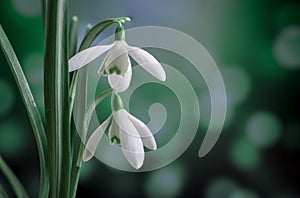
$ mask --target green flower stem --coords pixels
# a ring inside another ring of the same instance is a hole
[[[82,132],[81,137],[77,134],[76,139],[81,144],[76,144],[77,156],[78,156],[77,160],[73,159],[72,174],[73,172],[71,179],[71,190],[71,198],[75,198],[76,194],[76,190],[77,188],[80,175],[80,171],[82,164],[82,157],[84,149],[84,143],[85,141],[88,128],[91,118],[93,112],[98,104],[106,97],[113,92],[113,89],[110,89],[103,92],[96,97],[95,101],[92,102],[88,107],[84,115],[83,119]]]
[[[47,141],[43,123],[39,112],[31,91],[26,78],[24,74],[20,64],[12,47],[5,33],[0,24],[0,45],[3,52],[17,84],[27,111],[28,116],[32,126],[35,139],[39,156],[40,168],[40,182],[39,197],[47,197],[49,190],[49,181],[46,163]]]
[[[82,144],[81,139],[79,135],[78,133],[79,133],[83,133],[79,130],[83,128],[82,127],[83,114],[85,110],[86,106],[86,80],[87,68],[83,67],[85,68],[82,68],[74,74],[75,80],[77,80],[77,84],[76,89],[77,87],[76,94],[76,100],[75,107],[77,111],[77,115],[75,123],[78,131],[79,132],[75,133],[74,140],[73,149],[72,154],[73,152],[72,158],[73,156],[72,163],[71,186],[71,197],[75,198],[80,174],[80,170],[81,169],[76,166],[76,161],[78,154],[80,150],[80,145]]]
[[[71,106],[70,111],[70,116],[71,116],[74,104],[75,99],[76,91],[78,91],[77,94],[76,108],[78,112],[83,112],[85,112],[84,111],[86,107],[86,77],[87,73],[86,68],[82,68],[79,70],[74,71],[73,76],[71,83],[70,94],[70,102]],[[79,173],[81,171],[76,167],[75,160],[76,158],[73,156],[78,156],[80,142],[81,140],[80,136],[77,134],[81,131],[77,131],[79,132],[74,131],[73,136],[72,162],[71,179],[71,184],[70,197],[76,197],[76,193],[80,174],[73,174],[77,172]],[[76,124],[77,129],[81,129],[82,127],[82,114],[78,113],[76,119]],[[90,26],[87,26],[87,33],[90,29]],[[78,89],[77,87],[78,84]]]
[[[8,181],[12,187],[15,193],[18,198],[29,198],[28,194],[27,193],[21,183],[16,176],[9,167],[1,156],[0,157],[0,170],[7,179]]]
[[[48,160],[50,176],[50,197],[55,198],[60,197],[65,198],[69,197],[71,153],[70,140],[69,103],[69,78],[67,58],[68,58],[68,27],[67,16],[68,0],[50,0],[52,1],[47,1],[46,10],[45,44],[44,71],[45,110],[46,114],[47,132],[49,157]]]
[[[108,89],[100,94],[96,97],[95,101],[91,102],[88,107],[84,115],[83,122],[82,131],[82,135],[81,137],[82,141],[82,145],[81,143],[77,162],[77,167],[81,167],[82,165],[82,157],[84,149],[84,142],[86,141],[86,137],[89,126],[90,121],[93,113],[97,105],[105,98],[113,92],[113,89]]]
[[[84,38],[81,44],[79,51],[81,51],[91,46],[91,45],[94,41],[105,29],[111,25],[116,23],[119,24],[125,21],[130,21],[130,18],[126,17],[120,17],[118,18],[114,18],[105,20],[99,23],[92,28],[87,34]]]
[[[74,55],[75,55],[77,48],[78,27],[78,18],[75,16],[73,16],[71,22],[70,27],[70,31],[69,36],[70,34],[69,45],[69,58]],[[71,119],[74,102],[75,95],[77,86],[78,74],[78,70],[77,70],[73,72],[73,74],[70,87],[70,92],[69,96],[70,102],[69,115],[70,119]],[[71,120],[70,121],[71,123]]]
[[[75,55],[77,49],[77,45],[78,41],[77,43],[78,31],[78,18],[77,16],[73,16],[71,20],[69,34],[69,58],[73,56],[74,55]]]
[[[3,198],[9,198],[8,194],[7,193],[4,188],[0,185],[0,197]]]
[[[73,73],[73,78],[71,83],[70,96],[70,101],[71,107],[69,113],[72,114],[73,108],[76,92],[80,93],[77,98],[77,102],[76,104],[78,112],[85,112],[86,102],[86,68],[84,67],[78,71],[78,70]],[[70,197],[74,198],[76,196],[76,192],[78,184],[80,173],[80,166],[77,166],[77,162],[82,160],[82,153],[83,143],[81,139],[77,133],[74,135],[72,155],[73,158],[72,163],[71,180],[71,184]],[[79,48],[79,52],[91,46],[94,41],[105,29],[111,25],[116,23],[118,24],[124,21],[131,20],[126,17],[121,17],[119,18],[115,18],[106,20],[99,23],[89,30],[83,40]],[[77,123],[83,123],[83,115],[76,115],[78,116],[76,123],[80,126],[76,126],[83,131],[83,126]]]

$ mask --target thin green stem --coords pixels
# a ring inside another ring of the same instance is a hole
[[[7,193],[4,188],[0,185],[0,197],[3,198],[9,198],[8,194]]]
[[[74,55],[75,55],[77,49],[77,45],[78,41],[77,42],[78,36],[78,18],[77,16],[73,16],[71,20],[69,32],[69,58],[73,56]]]
[[[70,96],[69,94],[70,103],[69,116],[71,117],[73,109],[75,98],[77,86],[78,78],[78,70],[77,70],[73,72],[73,74],[70,87]]]
[[[116,23],[118,24],[121,22],[127,21],[131,20],[127,17],[120,17],[118,18],[114,18],[105,20],[99,23],[92,28],[87,34],[84,38],[80,46],[79,51],[81,51],[91,46],[91,45],[94,41],[105,29],[111,25]]]
[[[113,92],[113,89],[110,89],[103,92],[96,97],[95,101],[91,102],[88,107],[85,113],[84,112],[81,138],[77,133],[76,141],[79,141],[79,144],[74,144],[78,146],[74,149],[76,149],[78,158],[73,159],[72,174],[73,172],[71,179],[71,190],[71,198],[75,198],[76,194],[76,190],[77,188],[80,175],[80,171],[82,164],[82,157],[84,149],[84,143],[85,141],[88,128],[92,115],[93,112],[98,104],[106,97]]]
[[[13,172],[9,167],[2,157],[0,155],[0,170],[7,179],[15,193],[18,198],[29,198],[29,197],[27,193],[19,180]]]
[[[71,169],[72,158],[71,153],[71,118],[69,113],[70,109],[69,90],[69,71],[68,67],[69,49],[68,47],[65,47],[64,57],[62,57],[66,63],[62,69],[62,75],[63,89],[61,90],[63,94],[62,101],[63,99],[62,116],[62,123],[63,127],[62,136],[62,158],[61,171],[62,169],[61,176],[60,197],[65,198],[69,197],[70,191]],[[65,2],[61,1],[62,4],[58,6],[64,7],[60,12],[64,14],[65,22],[62,27],[64,30],[65,34],[63,35],[65,40],[65,46],[69,46],[69,32],[68,30],[69,26],[67,18],[68,18],[68,0],[65,0]]]
[[[79,154],[78,154],[80,149],[79,148],[81,143],[81,139],[78,133],[82,134],[82,121],[86,106],[86,71],[87,73],[86,68],[82,68],[75,74],[79,76],[77,76],[77,82],[76,101],[74,105],[76,110],[77,110],[77,114],[75,124],[76,122],[76,128],[79,132],[75,134],[73,147],[72,164],[71,185],[71,197],[75,197],[76,195],[76,191],[79,179],[80,171],[80,170],[76,165],[76,161]]]
[[[85,112],[86,102],[86,69],[85,67],[77,71],[73,75],[72,84],[71,82],[72,87],[70,90],[70,103],[72,108],[74,103],[76,92],[79,92],[82,98],[77,98],[76,109],[80,112]],[[71,177],[71,188],[70,193],[71,191],[70,197],[75,198],[80,174],[80,166],[77,167],[78,161],[81,161],[83,148],[82,147],[83,143],[79,135],[76,133],[74,137],[73,152],[72,150],[73,155]],[[106,20],[99,23],[89,30],[83,40],[79,48],[79,52],[91,46],[95,39],[108,27],[113,24],[121,22],[131,20],[127,17],[122,17],[116,18]],[[78,129],[83,133],[83,125],[78,123],[83,123],[83,119],[84,119],[82,115],[77,115],[77,121],[76,121]],[[72,114],[73,108],[70,109],[70,114]]]
[[[90,103],[84,115],[83,120],[82,131],[82,135],[81,137],[82,141],[80,145],[79,153],[77,161],[77,166],[80,167],[82,166],[82,157],[84,149],[84,142],[86,141],[86,137],[92,115],[94,111],[97,106],[102,100],[113,92],[113,89],[108,89],[97,96],[95,100]]]
[[[5,33],[0,24],[0,45],[17,84],[27,111],[32,127],[35,138],[36,143],[39,156],[40,168],[40,182],[39,197],[47,197],[49,190],[49,181],[46,162],[47,145],[47,141],[43,123],[39,112],[31,91],[26,78],[24,74],[21,66],[11,45]]]
[[[70,31],[69,36],[70,34],[69,45],[69,57],[75,55],[77,48],[78,27],[78,18],[75,16],[73,16],[71,22],[70,27]],[[77,86],[78,74],[78,70],[74,71],[73,73],[70,88],[70,92],[69,96],[70,100],[69,117],[71,118],[74,102],[75,95]]]

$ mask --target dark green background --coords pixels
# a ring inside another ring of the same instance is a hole
[[[158,60],[180,69],[193,85],[199,98],[203,117],[200,121],[199,132],[189,149],[177,160],[164,168],[152,172],[140,173],[130,173],[114,170],[95,160],[84,165],[78,193],[78,197],[116,196],[121,197],[137,196],[158,197],[192,197],[223,198],[261,197],[280,198],[295,198],[300,196],[298,185],[299,171],[300,125],[299,121],[300,45],[300,2],[289,0],[284,1],[258,0],[191,0],[187,1],[173,0],[158,1],[134,0],[88,1],[70,0],[70,15],[78,15],[80,22],[80,39],[88,22],[94,24],[104,19],[119,16],[130,16],[133,22],[126,23],[126,28],[150,25],[174,28],[188,34],[200,42],[210,53],[219,67],[223,75],[228,95],[228,119],[219,141],[210,153],[204,158],[198,158],[197,153],[203,138],[210,112],[206,89],[200,76],[196,76],[192,66],[188,62],[165,51],[151,50]],[[7,160],[26,187],[32,197],[36,197],[38,180],[38,159],[32,131],[20,96],[2,53],[0,53],[0,153]],[[43,106],[42,74],[43,52],[43,28],[39,0],[0,0],[0,21],[14,48],[28,78],[38,104],[41,110]],[[152,103],[157,102],[146,89],[163,95],[169,94],[171,109],[178,109],[178,103],[169,90],[160,87],[148,85],[135,94],[133,99],[139,101],[139,106],[132,105],[132,114],[148,116],[147,108]],[[172,123],[168,122],[161,135],[156,136],[158,142],[163,143],[172,139]],[[0,184],[9,189],[5,179],[0,174]],[[279,54],[274,51],[280,50]],[[142,98],[145,103],[143,107]]]

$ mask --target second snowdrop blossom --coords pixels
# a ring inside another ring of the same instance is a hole
[[[119,95],[115,93],[112,104],[113,108],[113,112],[92,134],[86,144],[86,147],[83,154],[83,161],[87,161],[91,159],[94,155],[96,151],[98,145],[111,120],[111,123],[109,129],[108,134],[111,144],[121,144],[121,149],[125,157],[128,161],[135,169],[139,169],[143,164],[145,155],[144,150],[144,146],[152,150],[156,150],[157,148],[155,140],[151,132],[147,126],[141,121],[127,112],[123,107],[123,103]]]
[[[71,72],[80,68],[86,65],[107,51],[109,51],[105,58],[98,71],[98,73],[108,77],[108,80],[111,87],[115,89],[116,92],[122,92],[126,90],[129,86],[131,81],[132,73],[131,60],[130,62],[129,56],[133,58],[137,63],[153,76],[162,81],[166,81],[166,75],[164,70],[161,64],[150,54],[146,51],[140,48],[131,46],[126,43],[125,38],[125,32],[123,27],[120,23],[116,30],[115,38],[115,42],[110,45],[103,45],[91,47],[78,53],[69,60],[69,71]]]

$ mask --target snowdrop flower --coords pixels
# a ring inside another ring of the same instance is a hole
[[[122,100],[118,94],[114,94],[113,105],[113,111],[111,115],[94,131],[87,142],[86,147],[83,154],[83,161],[87,161],[92,158],[100,141],[111,120],[111,123],[109,129],[108,134],[111,144],[120,144],[123,153],[125,157],[128,161],[135,169],[139,169],[143,165],[144,157],[144,146],[152,150],[156,150],[157,148],[155,140],[151,132],[147,126],[141,121],[135,117],[131,115],[124,109]]]
[[[69,60],[69,71],[71,72],[80,68],[84,66],[92,61],[104,53],[109,50],[109,51],[99,69],[98,73],[108,77],[109,84],[113,88],[118,92],[123,92],[129,87],[132,75],[132,70],[129,55],[140,65],[148,72],[155,77],[161,81],[165,81],[166,77],[165,71],[159,62],[150,54],[144,50],[137,47],[130,46],[126,43],[125,38],[125,32],[123,26],[119,25],[116,30],[115,42],[110,45],[104,45],[91,47],[78,53]]]

